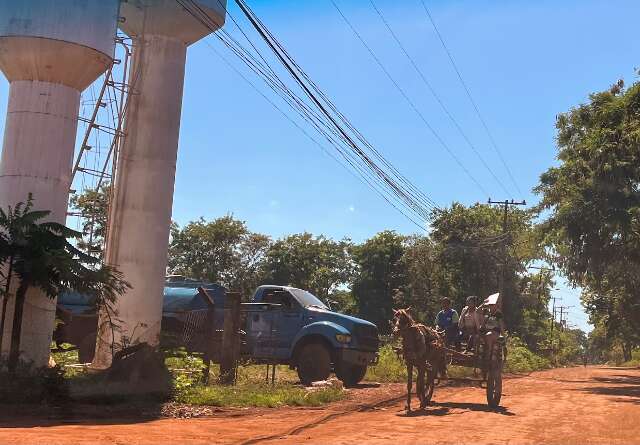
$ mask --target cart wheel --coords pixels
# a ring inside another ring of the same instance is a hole
[[[493,369],[488,373],[487,388],[487,400],[489,407],[493,408],[497,408],[499,405],[502,393],[502,373],[500,369]]]
[[[489,365],[489,369],[487,377],[487,401],[490,408],[497,408],[500,403],[502,392],[502,355],[499,348],[496,352],[497,353],[492,354]]]

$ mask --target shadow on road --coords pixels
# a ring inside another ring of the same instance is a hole
[[[599,395],[615,397],[615,402],[622,402],[640,404],[640,376],[634,376],[620,374],[607,377],[595,377],[590,381],[600,384],[607,384],[605,385],[592,386],[579,389],[579,391]]]
[[[508,416],[515,416],[516,414],[504,407],[492,408],[485,404],[477,403],[451,402],[433,402],[430,406],[425,409],[412,411],[409,413],[403,412],[398,414],[398,416],[405,417],[438,416],[461,414],[465,411],[484,412]]]
[[[403,412],[396,414],[400,417],[412,417],[435,416],[442,416],[446,415],[451,414],[449,408],[438,408],[430,409],[430,408],[414,410],[408,413],[405,411],[401,411]]]
[[[376,382],[372,382],[368,383],[359,383],[355,385],[344,386],[350,389],[363,389],[374,388],[378,388],[382,385],[381,384]]]
[[[36,406],[24,405],[0,405],[0,428],[8,428],[53,427],[61,425],[114,425],[137,424],[155,420],[162,417],[162,404],[140,404],[106,405],[99,406],[95,405],[72,405],[54,406],[40,405]]]

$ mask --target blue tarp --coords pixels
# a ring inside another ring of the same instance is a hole
[[[164,289],[163,302],[163,313],[173,313],[207,308],[206,304],[198,294],[197,287],[203,287],[212,298],[216,306],[220,308],[224,305],[225,288],[217,284],[205,283],[189,281],[184,283],[178,282],[169,283]],[[75,292],[67,292],[60,295],[57,302],[74,313],[85,313],[91,311],[94,307],[95,298],[91,296],[86,295]]]

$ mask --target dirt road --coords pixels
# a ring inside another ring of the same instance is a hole
[[[536,373],[529,376],[515,376],[504,381],[503,409],[496,411],[487,410],[483,390],[478,388],[437,388],[433,404],[424,411],[405,415],[402,402],[397,397],[402,395],[401,385],[394,385],[354,390],[353,399],[321,409],[293,409],[229,411],[218,413],[210,417],[190,420],[164,419],[149,420],[103,419],[99,421],[79,419],[30,419],[0,415],[0,444],[162,444],[166,443],[189,444],[231,443],[236,444],[343,444],[363,443],[396,444],[452,444],[456,443],[495,444],[640,444],[640,370],[616,368],[568,368]]]

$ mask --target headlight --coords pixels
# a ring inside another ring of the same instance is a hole
[[[336,340],[340,343],[349,343],[351,340],[351,335],[345,334],[336,334]]]

